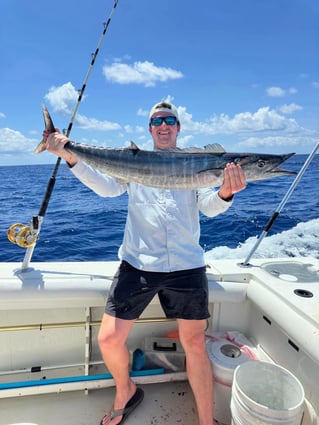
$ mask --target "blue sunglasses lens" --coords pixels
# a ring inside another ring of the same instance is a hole
[[[150,122],[152,126],[160,126],[163,122],[163,121],[168,125],[172,126],[176,124],[177,120],[175,116],[168,116],[164,117],[157,117],[151,118],[151,120]]]

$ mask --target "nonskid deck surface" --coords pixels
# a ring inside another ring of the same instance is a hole
[[[39,425],[98,425],[106,410],[112,406],[115,392],[114,388],[91,390],[87,396],[84,391],[63,393],[51,395],[43,395],[13,398],[0,400],[0,425],[26,424]],[[187,382],[166,383],[141,385],[145,393],[143,402],[130,415],[126,423],[130,425],[197,425],[198,421],[193,394]]]

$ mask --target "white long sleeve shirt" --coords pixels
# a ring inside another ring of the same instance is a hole
[[[200,234],[199,211],[208,216],[214,216],[227,210],[232,202],[223,201],[214,189],[184,190],[169,190],[152,188],[133,183],[121,184],[115,179],[100,173],[80,161],[71,170],[79,180],[99,195],[105,197],[111,197],[118,196],[127,191],[129,199],[128,204],[128,210],[123,241],[119,251],[119,258],[126,261],[136,268],[147,271],[166,272],[195,268],[204,266],[204,252],[199,243]]]

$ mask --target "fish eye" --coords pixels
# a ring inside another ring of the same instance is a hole
[[[259,168],[263,168],[265,165],[265,161],[263,160],[258,160],[257,165]]]

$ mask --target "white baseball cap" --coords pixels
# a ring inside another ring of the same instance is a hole
[[[164,101],[163,101],[154,105],[151,110],[149,115],[149,119],[151,119],[154,114],[158,112],[166,112],[170,114],[171,115],[176,117],[178,124],[179,122],[179,117],[177,109],[174,105],[168,102]]]

